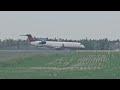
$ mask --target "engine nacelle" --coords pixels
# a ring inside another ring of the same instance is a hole
[[[42,41],[40,42],[38,43],[40,44],[46,44],[46,41]]]

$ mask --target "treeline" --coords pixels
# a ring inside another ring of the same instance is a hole
[[[119,39],[117,40],[113,40],[111,41],[106,38],[104,39],[98,39],[100,40],[93,39],[89,39],[85,38],[87,39],[75,40],[61,39],[62,38],[58,39],[54,38],[55,39],[43,38],[34,38],[37,40],[43,40],[54,41],[58,41],[73,42],[79,42],[85,46],[85,50],[109,50],[120,49],[120,43]],[[27,49],[38,49],[35,47],[31,47],[31,46],[28,41],[29,40],[20,40],[22,39],[16,40],[10,39],[6,39],[4,40],[0,40],[0,50],[7,50],[11,49],[15,50],[16,48],[16,50],[21,49],[19,50],[24,49],[22,50]]]
[[[10,49],[14,50],[17,49],[15,50],[22,49],[29,49],[30,47],[29,42],[28,44],[27,40],[20,40],[22,39],[17,40],[9,39],[4,39],[6,40],[1,41],[3,40],[0,40],[0,50],[10,50],[8,49],[12,50]]]

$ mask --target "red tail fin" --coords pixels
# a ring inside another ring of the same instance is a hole
[[[35,41],[31,34],[29,34],[25,35],[29,37],[28,38],[29,42]]]

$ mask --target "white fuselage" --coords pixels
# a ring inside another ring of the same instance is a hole
[[[45,43],[41,44],[41,41],[34,41],[29,43],[32,43],[30,44],[38,47],[42,47],[53,48],[85,48],[85,46],[80,43],[76,42],[65,42],[51,41],[45,41]]]

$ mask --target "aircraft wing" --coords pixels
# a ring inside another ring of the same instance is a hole
[[[55,49],[59,49],[64,47],[64,44],[61,45],[63,46],[56,46]]]
[[[60,48],[62,48],[57,46],[53,48],[57,48],[55,49]]]

